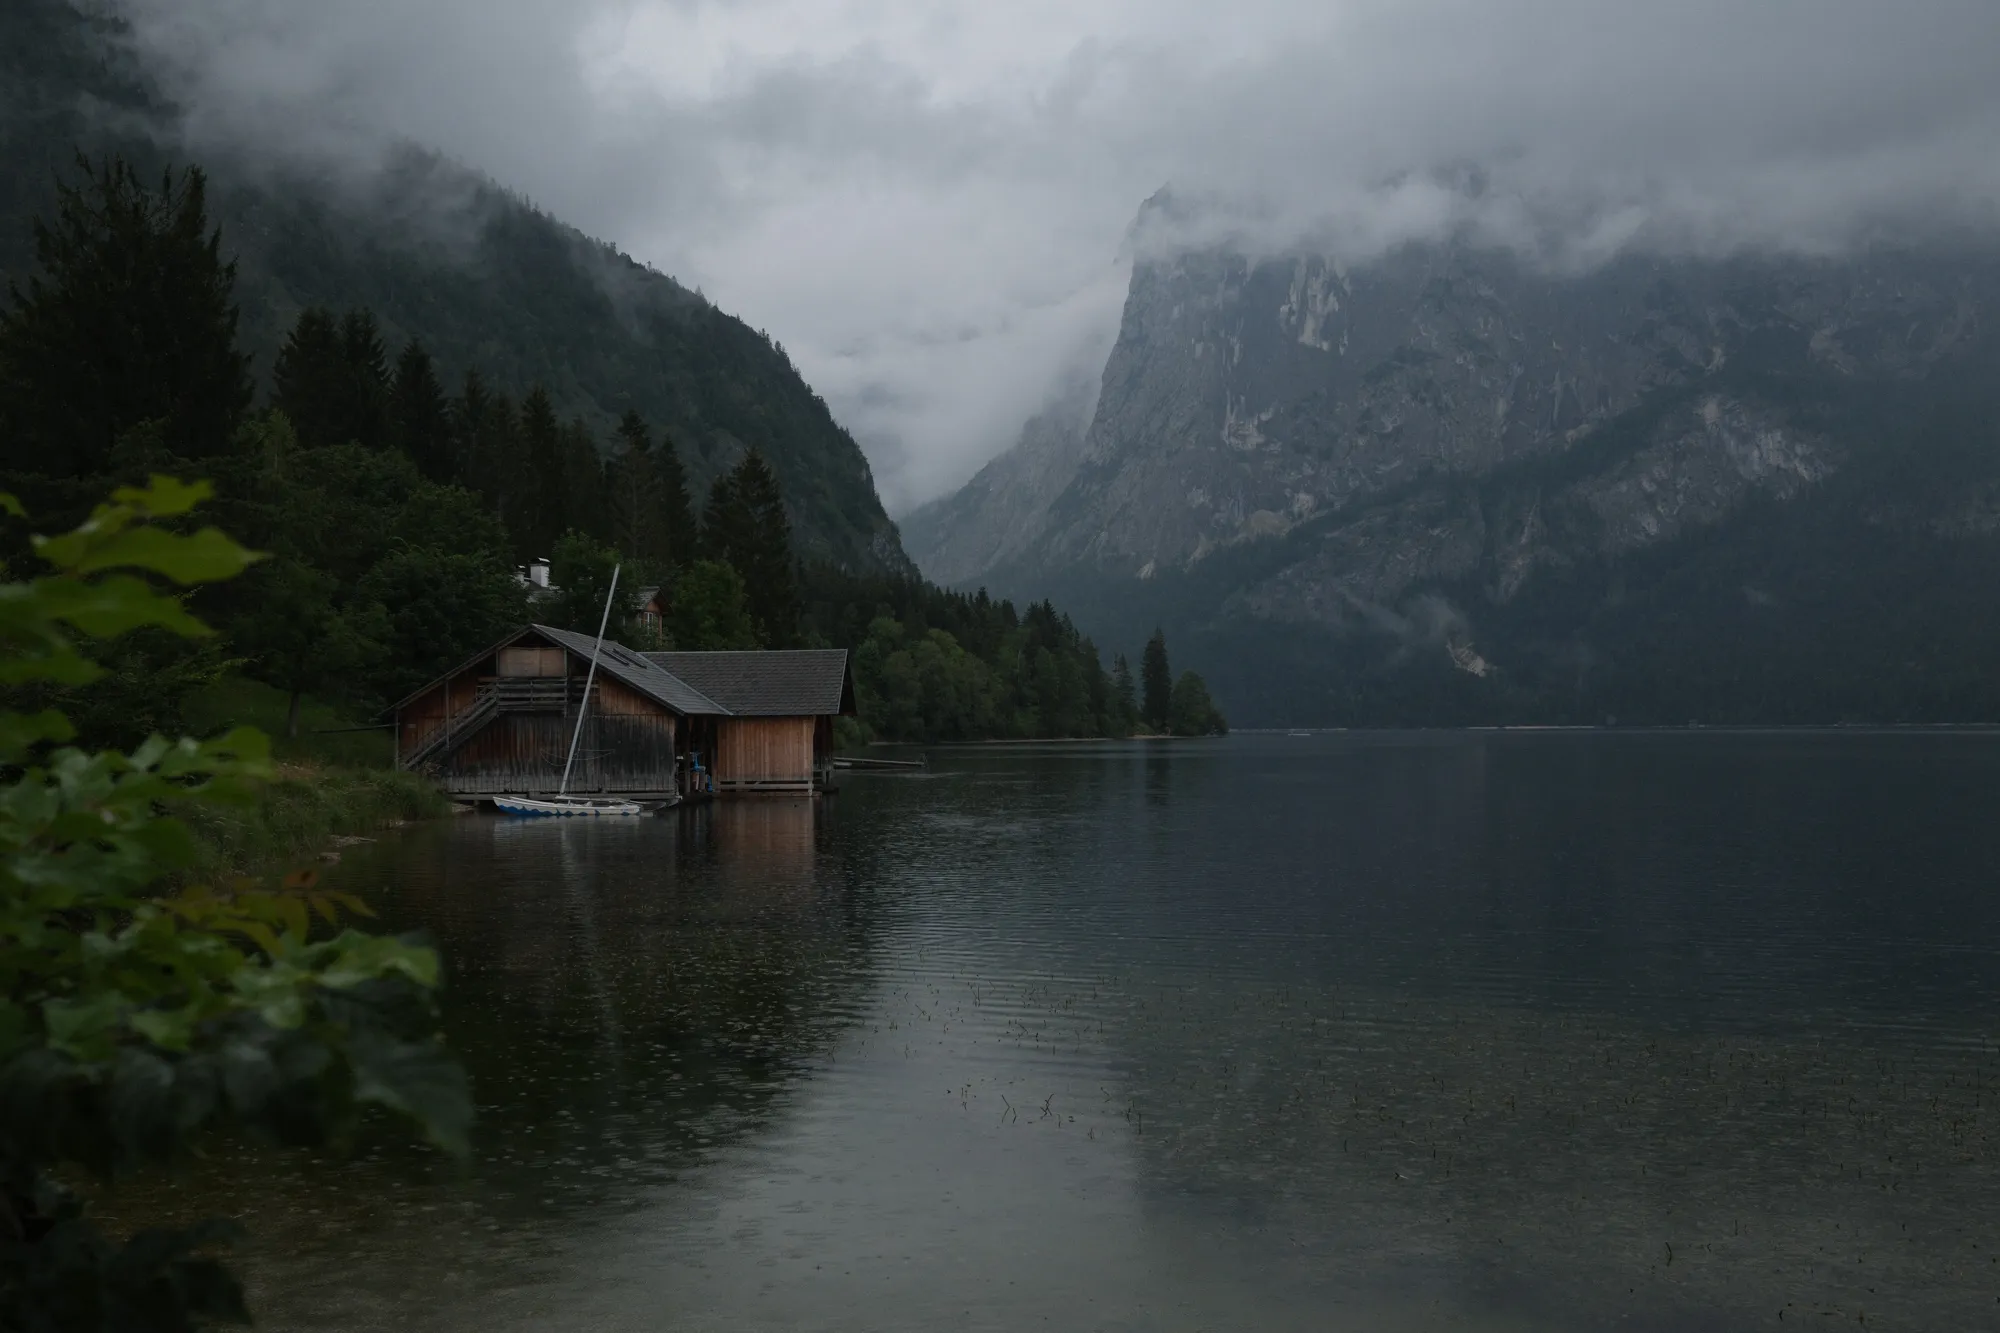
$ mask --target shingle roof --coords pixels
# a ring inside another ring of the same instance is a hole
[[[732,716],[823,716],[840,714],[853,708],[845,648],[777,651],[663,652],[643,654],[650,661],[720,705]]]
[[[598,658],[599,668],[632,688],[683,715],[730,715],[732,710],[691,684],[675,672],[650,659],[662,656],[704,656],[700,654],[641,654],[619,644],[606,641]],[[531,628],[548,639],[587,660],[596,646],[595,637],[536,623]]]

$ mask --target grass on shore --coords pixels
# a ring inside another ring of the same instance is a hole
[[[449,815],[453,804],[426,779],[393,768],[393,743],[387,730],[347,730],[366,725],[335,706],[318,700],[305,701],[298,738],[284,737],[288,698],[282,691],[234,676],[189,697],[183,708],[190,732],[209,736],[238,725],[256,726],[270,736],[278,774],[245,806],[199,807],[183,816],[204,850],[196,876],[245,873],[292,865],[315,854],[335,836],[368,834],[398,823]]]

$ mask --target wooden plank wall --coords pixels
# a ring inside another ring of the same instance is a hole
[[[481,676],[492,673],[493,659],[489,658],[466,671],[432,688],[402,710],[398,718],[399,754],[410,752],[435,730],[445,725],[448,718],[461,716],[474,706]]]
[[[499,652],[497,674],[504,677],[557,677],[565,674],[565,652],[561,647],[531,645],[504,648]]]
[[[601,675],[579,740],[569,788],[573,792],[665,793],[675,789],[675,718],[658,704]],[[551,793],[559,788],[575,722],[574,712],[503,712],[459,745],[444,760],[439,776],[447,790],[458,794]],[[467,707],[477,678],[467,677],[454,682],[454,694],[463,682]]]
[[[718,789],[751,786],[810,786],[813,779],[814,719],[810,717],[785,718],[720,718],[714,769]]]

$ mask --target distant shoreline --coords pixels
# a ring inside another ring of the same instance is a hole
[[[1857,723],[1853,724],[1749,724],[1614,726],[1571,724],[1543,724],[1404,727],[1232,727],[1229,736],[1422,735],[1550,734],[1661,735],[1726,734],[1856,735],[1861,734],[1927,734],[2000,735],[2000,723]],[[945,742],[871,741],[868,748],[910,749],[981,748],[1129,743],[1180,740],[1206,741],[1227,740],[1228,736],[1188,737],[1143,735],[1124,737],[999,738],[986,740]]]

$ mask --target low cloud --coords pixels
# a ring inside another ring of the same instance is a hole
[[[1256,249],[1310,245],[1360,261],[1400,241],[1464,233],[1573,268],[1635,246],[1675,254],[1764,249],[1819,253],[1942,229],[1993,229],[2000,214],[2000,5],[1981,0],[1333,0],[1015,0],[1006,6],[874,0],[313,0],[114,0],[185,108],[193,143],[368,169],[401,140],[436,146],[704,292],[777,338],[868,449],[892,511],[950,488],[1004,445],[1076,362],[1104,345],[1122,298],[1119,256],[1139,202],[1166,182],[1197,207],[1149,243],[1197,243],[1225,235]]]

